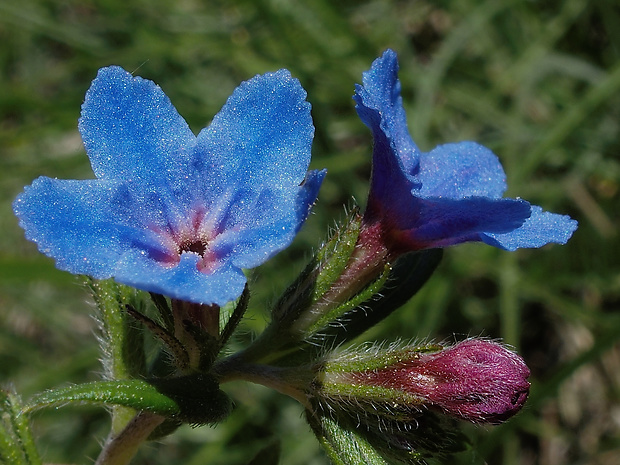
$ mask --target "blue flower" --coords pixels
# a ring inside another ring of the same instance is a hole
[[[474,142],[464,142],[441,145],[429,152],[421,152],[409,135],[401,97],[396,53],[388,49],[363,75],[363,86],[357,84],[354,98],[358,115],[373,133],[374,143],[371,186],[364,221],[366,230],[381,230],[382,240],[388,242],[392,253],[447,246],[470,241],[480,241],[505,250],[538,247],[551,242],[565,244],[577,227],[577,222],[568,216],[549,213],[523,200],[502,198],[506,188],[504,171],[496,156],[488,149]]]
[[[96,179],[90,180],[62,180],[39,177],[15,199],[13,206],[28,239],[37,243],[40,250],[55,259],[58,268],[77,274],[89,275],[97,279],[114,278],[121,283],[190,302],[222,305],[239,297],[247,280],[241,269],[256,267],[290,244],[315,202],[325,171],[308,171],[314,129],[305,92],[298,81],[285,70],[258,76],[240,85],[208,126],[196,137],[160,88],[150,81],[135,77],[119,67],[101,68],[85,97],[79,127]]]

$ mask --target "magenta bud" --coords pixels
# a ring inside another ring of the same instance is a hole
[[[348,390],[359,402],[376,407],[384,402],[400,409],[433,408],[456,417],[478,423],[501,423],[515,414],[522,408],[528,397],[530,385],[527,379],[531,373],[522,358],[499,343],[481,339],[469,339],[455,345],[436,351],[431,351],[407,348],[374,355],[388,363],[375,363],[366,370],[361,359],[357,359],[355,369],[350,371],[346,369],[346,362],[334,363],[335,372],[330,373],[329,364],[326,369],[324,389],[332,395],[347,385],[355,386],[354,391]]]

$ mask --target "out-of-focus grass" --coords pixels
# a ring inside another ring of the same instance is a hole
[[[613,0],[570,0],[541,2],[452,0],[441,1],[396,1],[258,0],[227,1],[7,0],[0,3],[0,331],[0,383],[13,385],[26,396],[42,389],[96,378],[100,368],[87,294],[78,279],[57,270],[24,239],[9,204],[23,186],[41,174],[63,178],[93,177],[75,126],[82,98],[98,68],[114,62],[160,84],[196,132],[207,124],[239,82],[259,73],[287,67],[308,91],[316,127],[313,166],[329,168],[318,206],[294,245],[255,273],[253,317],[244,326],[248,334],[261,328],[266,318],[263,305],[287,284],[290,276],[353,197],[364,203],[372,140],[354,112],[351,94],[362,73],[387,46],[399,52],[404,100],[413,137],[423,150],[443,142],[474,139],[494,149],[506,168],[511,196],[521,196],[554,212],[568,213],[580,221],[580,228],[568,245],[510,254],[476,244],[449,249],[437,274],[413,301],[364,337],[368,339],[424,338],[449,339],[480,334],[503,339],[519,349],[532,369],[532,396],[524,412],[504,426],[491,428],[464,427],[472,439],[472,448],[453,463],[554,464],[614,464],[620,462],[620,282],[618,218],[620,179],[620,11]],[[158,445],[146,446],[135,463],[244,464],[260,447],[279,437],[283,442],[283,465],[327,463],[300,416],[302,410],[291,400],[259,387],[238,383],[227,387],[238,405],[232,416],[217,428],[182,429]],[[89,463],[106,433],[106,413],[98,409],[73,408],[36,415],[35,426],[46,462]]]

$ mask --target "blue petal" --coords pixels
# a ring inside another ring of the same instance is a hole
[[[204,200],[208,214],[208,221],[216,231],[221,232],[213,246],[218,255],[229,256],[236,266],[247,267],[256,266],[289,244],[307,216],[309,205],[315,201],[322,178],[312,174],[310,183],[303,184],[308,168],[314,131],[310,114],[310,104],[305,100],[306,94],[298,80],[294,79],[286,69],[256,77],[238,87],[210,125],[199,134],[195,154],[194,165],[201,176],[195,192],[204,192]]]
[[[200,255],[193,253],[183,253],[179,263],[175,266],[166,268],[154,263],[145,255],[137,251],[133,251],[124,256],[118,265],[115,275],[117,281],[127,285],[152,292],[164,294],[172,298],[203,304],[216,304],[222,306],[235,299],[242,293],[246,280],[245,276],[240,269],[224,264],[208,276],[198,270]]]
[[[308,215],[317,198],[320,187],[326,174],[326,169],[321,170],[312,170],[308,172],[297,194],[296,204],[297,206],[297,217],[298,227],[295,232],[297,232]]]
[[[160,87],[150,81],[132,75],[119,67],[111,66],[100,70],[87,93],[83,104],[79,127],[94,172],[97,177],[149,183],[155,180],[167,179],[171,187],[185,178],[188,173],[191,148],[195,143],[195,137],[185,121],[178,113]]]
[[[501,198],[506,189],[505,174],[497,157],[488,149],[474,142],[462,142],[442,145],[437,147],[430,152],[422,154],[420,158],[420,172],[421,188],[415,194],[425,197],[441,197],[455,199],[459,199],[467,197],[478,197]]]
[[[61,181],[40,177],[15,200],[14,209],[29,239],[37,242],[41,251],[56,259],[59,268],[101,279],[112,277],[123,283],[193,302],[223,304],[239,296],[246,281],[240,267],[256,266],[289,244],[309,213],[325,173],[307,172],[314,129],[305,92],[286,70],[253,78],[237,89],[209,128],[203,130],[197,140],[161,90],[152,82],[133,77],[118,67],[109,67],[100,71],[86,97],[79,126],[97,178],[89,181]],[[204,248],[204,257],[186,250],[197,243]]]
[[[408,173],[414,174],[417,166],[419,150],[413,141],[408,131],[406,117],[400,93],[401,85],[398,79],[398,63],[396,53],[388,49],[382,56],[374,61],[369,71],[363,73],[363,86],[356,85],[356,92],[353,98],[357,102],[356,109],[363,122],[373,131],[373,135],[386,141],[398,157],[400,162]]]
[[[362,120],[372,131],[374,142],[371,187],[364,219],[366,224],[380,223],[387,239],[398,252],[451,245],[469,241],[482,241],[498,247],[513,250],[520,247],[538,247],[549,242],[565,243],[577,226],[569,217],[544,212],[522,200],[501,199],[506,189],[505,175],[499,160],[490,150],[471,141],[439,146],[428,153],[421,153],[409,136],[397,75],[398,69],[396,54],[389,49],[371,65],[371,69],[363,75],[363,86],[357,86],[354,97],[358,114]]]
[[[437,247],[442,247],[470,241],[480,241],[483,233],[508,233],[522,226],[530,214],[530,205],[525,201],[509,199],[489,199],[481,197],[473,197],[459,200],[447,199],[422,199],[411,197],[406,208],[401,205],[401,213],[397,216],[391,216],[388,221],[398,223],[391,225],[393,237],[413,250]]]
[[[149,252],[152,257],[160,256],[165,253],[157,237],[150,231],[140,227],[140,223],[134,223],[135,218],[119,214],[119,205],[126,204],[128,200],[126,189],[119,181],[99,180],[81,181],[53,179],[42,177],[36,180],[17,197],[13,205],[14,211],[20,220],[20,225],[25,229],[27,238],[37,243],[40,250],[47,255],[56,259],[57,267],[76,274],[86,274],[99,279],[104,279],[112,276],[117,263],[126,252],[134,248]]]
[[[257,76],[239,86],[234,92],[209,126],[200,132],[193,162],[202,176],[203,186],[208,186],[212,197],[228,191],[246,189],[259,191],[265,187],[289,189],[293,186],[299,186],[305,177],[310,160],[314,129],[310,113],[310,104],[305,100],[306,93],[297,79],[292,78],[287,69],[276,72]]]
[[[214,303],[221,305],[238,297],[242,291],[245,283],[245,275],[226,260],[218,261],[213,273],[203,274],[197,267],[199,256],[193,253],[182,253],[180,263],[166,265],[162,258],[169,253],[161,243],[159,236],[143,226],[150,221],[138,215],[127,215],[128,210],[145,208],[123,184],[115,180],[91,180],[87,181],[59,180],[42,177],[34,181],[14,202],[14,210],[26,232],[27,238],[37,243],[41,252],[55,259],[57,267],[75,274],[85,274],[98,279],[114,278],[119,282],[145,290],[198,303]]]
[[[388,49],[382,56],[373,62],[371,69],[363,74],[363,86],[357,85],[354,97],[357,112],[361,119],[372,131],[374,144],[370,198],[387,202],[400,198],[417,185],[416,175],[418,170],[419,150],[409,134],[400,91],[401,86],[397,76],[398,66],[396,54]]]
[[[325,174],[324,171],[311,171],[302,186],[297,188],[296,197],[292,198],[287,192],[285,196],[281,191],[271,190],[264,190],[261,196],[243,216],[236,218],[235,222],[224,228],[224,232],[216,238],[212,245],[214,251],[217,256],[229,256],[232,263],[241,268],[252,268],[264,262],[291,242],[305,220],[316,198],[320,186]],[[285,206],[295,211],[296,215],[282,215],[278,212]]]
[[[532,213],[529,219],[520,227],[508,233],[500,234],[488,233],[482,236],[482,240],[486,243],[506,250],[513,251],[519,248],[537,248],[549,243],[565,244],[570,238],[578,226],[578,222],[565,215],[561,215],[543,211],[541,207],[537,206],[532,206]]]

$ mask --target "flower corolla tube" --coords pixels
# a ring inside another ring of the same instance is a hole
[[[28,239],[37,243],[40,250],[55,259],[58,268],[98,279],[112,278],[121,283],[174,298],[197,303],[222,305],[239,297],[247,280],[242,270],[256,267],[291,243],[314,203],[325,171],[308,171],[314,129],[305,90],[286,70],[256,76],[238,87],[209,125],[196,136],[158,85],[113,66],[100,70],[87,93],[82,108],[79,128],[96,180],[63,180],[39,177],[18,196],[13,206]]]

